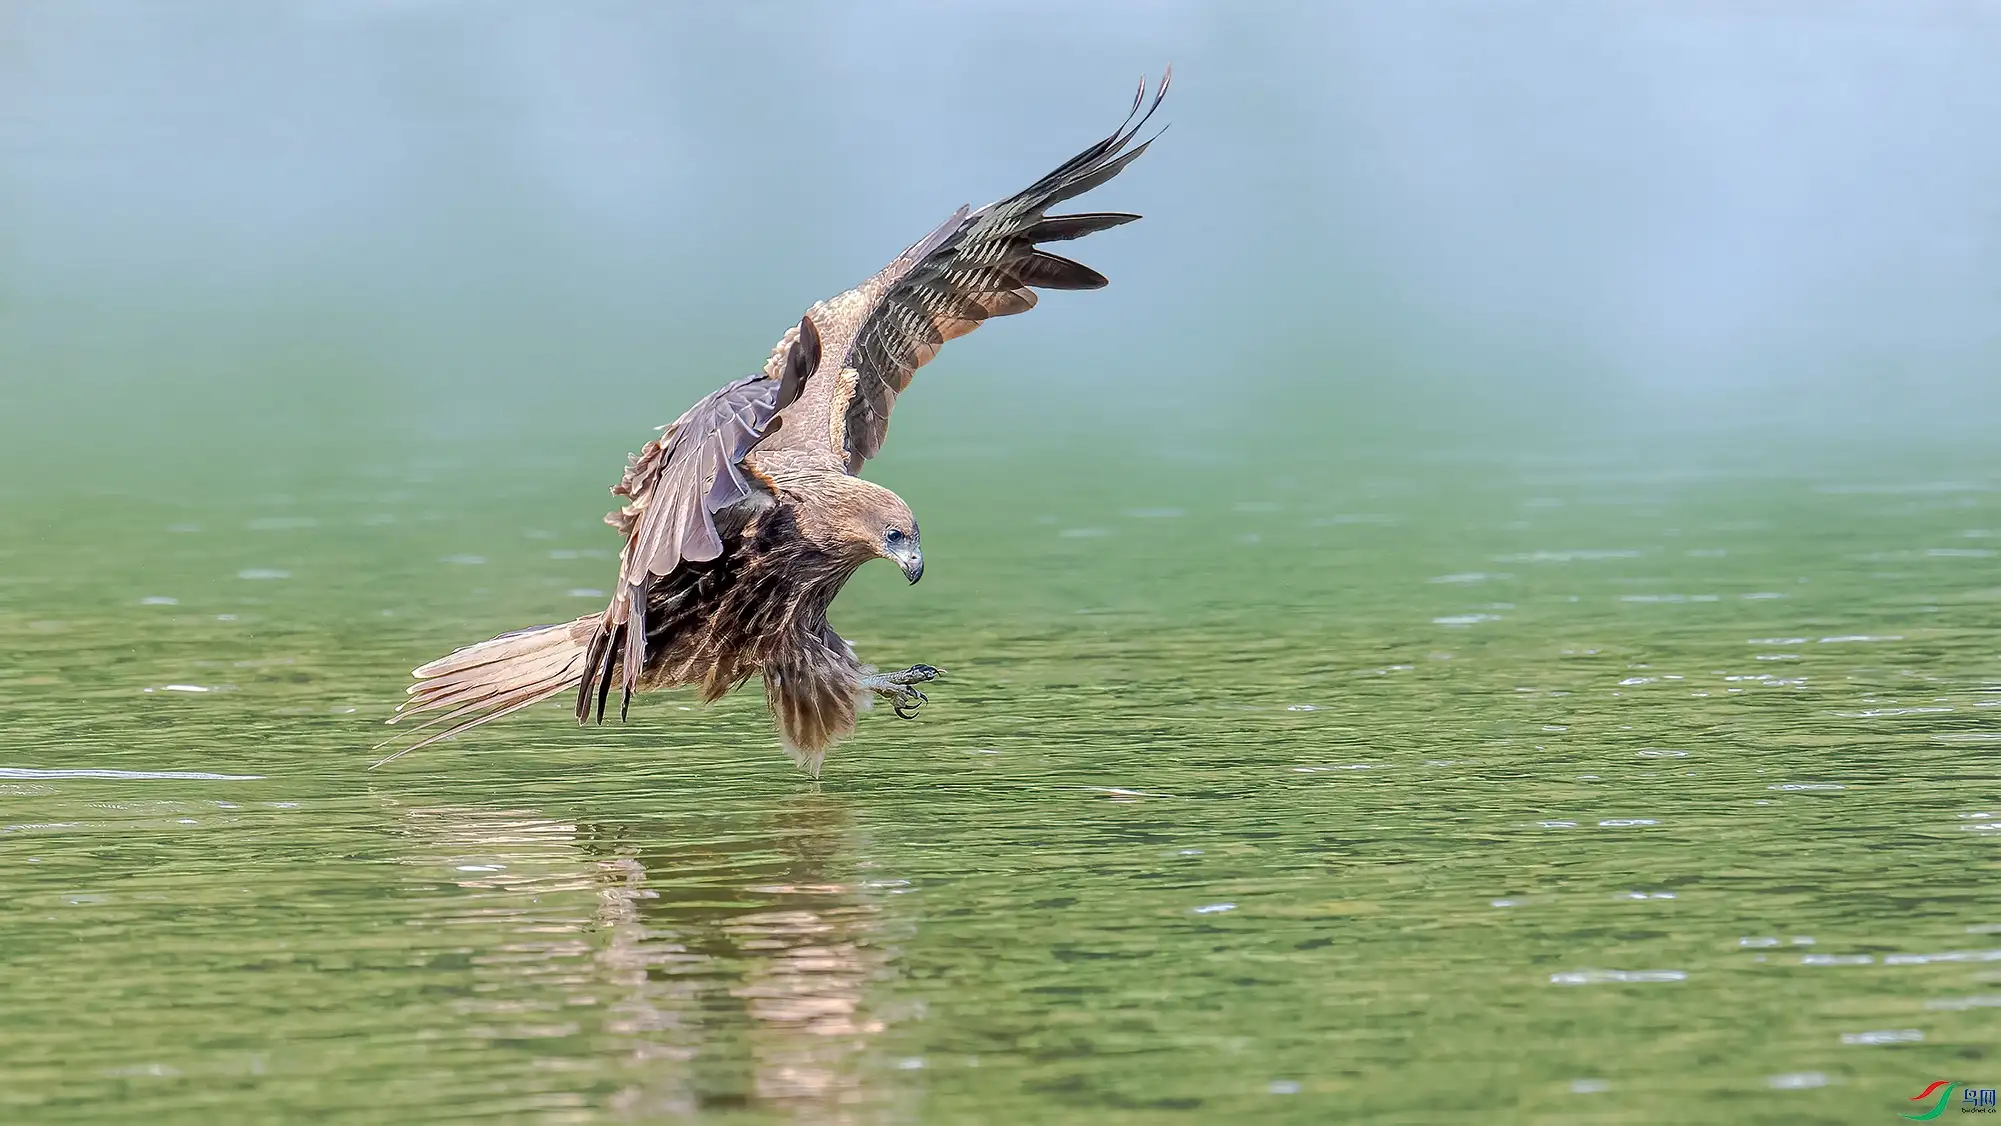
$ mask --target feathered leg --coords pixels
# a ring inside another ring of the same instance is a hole
[[[891,698],[898,716],[910,719],[926,697],[914,686],[937,678],[941,670],[922,664],[894,673],[876,673],[856,661],[849,645],[827,630],[818,643],[782,654],[766,663],[763,672],[767,703],[778,722],[782,744],[801,770],[818,779],[827,750],[854,731],[859,709],[866,707],[871,693]]]

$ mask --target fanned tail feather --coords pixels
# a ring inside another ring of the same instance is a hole
[[[595,614],[572,622],[515,631],[459,650],[414,670],[415,683],[407,690],[409,697],[387,722],[394,724],[422,717],[409,733],[422,732],[442,724],[447,726],[375,763],[378,767],[412,751],[427,747],[573,688],[584,676],[588,649],[600,619]]]

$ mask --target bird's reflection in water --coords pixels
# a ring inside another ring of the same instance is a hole
[[[471,955],[476,978],[504,977],[479,1006],[490,1020],[508,1010],[514,1040],[521,1026],[585,1036],[595,1058],[616,1057],[616,1090],[607,1108],[639,1119],[748,1106],[818,1121],[842,1121],[900,1100],[892,1070],[870,1062],[870,1045],[889,1019],[867,996],[870,984],[893,973],[882,898],[893,881],[865,880],[856,832],[838,800],[807,794],[759,815],[729,815],[656,823],[566,822],[515,811],[428,808],[407,811],[406,824],[426,846],[412,861],[479,895],[453,902],[451,924],[500,924],[504,934]]]

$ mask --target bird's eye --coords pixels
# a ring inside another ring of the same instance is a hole
[[[895,528],[889,528],[885,534],[885,543],[893,545],[900,542],[904,539],[903,533]]]

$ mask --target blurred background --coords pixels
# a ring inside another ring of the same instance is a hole
[[[2001,5],[1944,1],[796,4],[0,0],[0,997],[0,1120],[44,1122],[739,1121],[1426,1121],[1889,1121],[1931,1077],[1983,1078],[1996,1050],[2001,649],[2001,337]],[[806,307],[865,278],[954,209],[1014,192],[1117,125],[1141,76],[1175,69],[1156,148],[1075,207],[1145,214],[1070,251],[1113,280],[954,342],[919,377],[870,471],[923,519],[927,581],[864,567],[833,612],[865,660],[948,668],[918,723],[871,715],[815,786],[783,762],[754,687],[703,710],[685,692],[648,695],[625,724],[578,730],[561,700],[369,772],[407,669],[469,641],[602,608],[619,545],[600,521],[625,456],[707,390],[755,369]]]
[[[1741,442],[1977,433],[1995,419],[2001,154],[1989,127],[2001,114],[2001,9],[1966,3],[1091,4],[548,5],[345,0],[283,5],[64,2],[0,7],[0,466],[11,480],[120,478],[142,463],[155,485],[280,472],[353,451],[516,443],[598,454],[599,476],[700,392],[752,368],[803,307],[862,278],[957,205],[1006,195],[1116,124],[1137,78],[1175,64],[1167,137],[1143,162],[1084,206],[1145,212],[1146,223],[1093,239],[1078,255],[1114,278],[1105,294],[1064,296],[950,351],[899,415],[899,433],[944,443],[1003,419],[1019,433],[1169,447],[1208,430],[1355,441],[1477,430],[1580,441],[1658,438],[1685,458],[1699,435]]]

